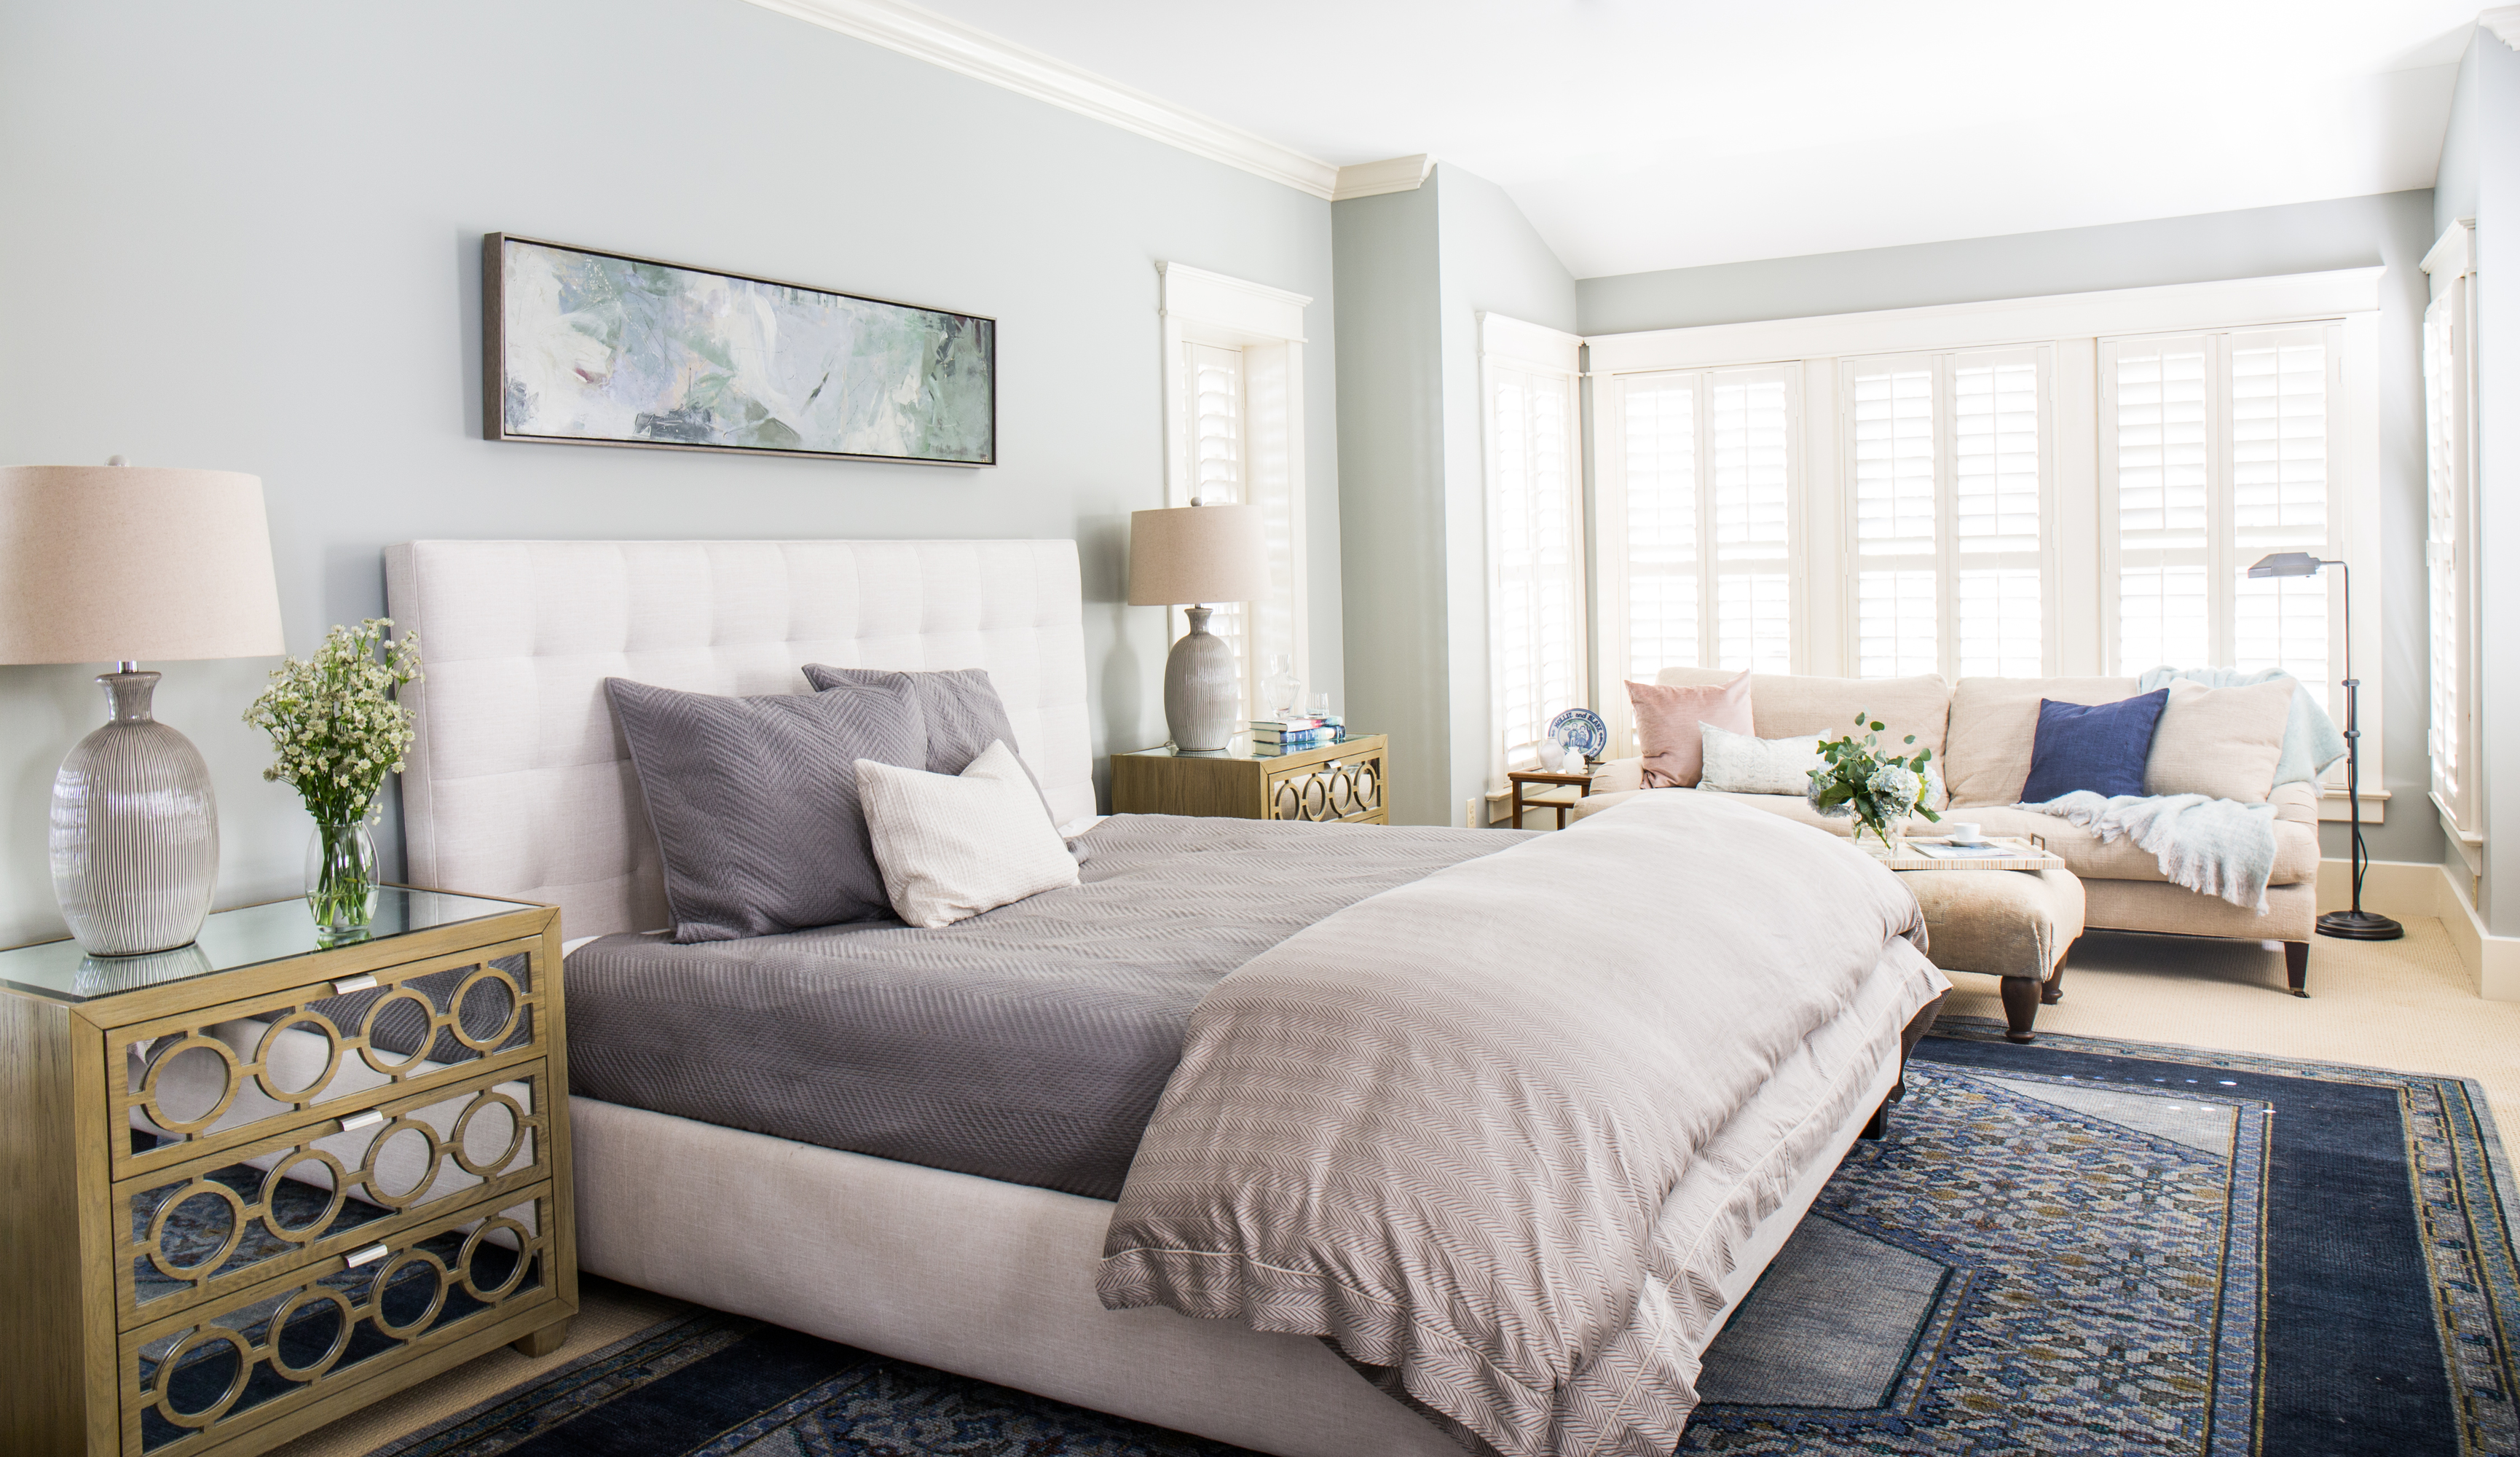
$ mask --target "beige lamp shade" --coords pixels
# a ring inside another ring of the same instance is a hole
[[[1132,514],[1128,603],[1137,606],[1234,603],[1251,601],[1266,596],[1267,570],[1262,516],[1257,506],[1218,505],[1137,511]]]
[[[261,484],[257,477],[234,472],[119,466],[20,466],[0,468],[0,663],[69,663],[280,656],[285,650]]]

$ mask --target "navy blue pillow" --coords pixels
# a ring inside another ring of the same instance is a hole
[[[2029,773],[2020,797],[2023,803],[2042,803],[2072,792],[2088,790],[2105,797],[2143,795],[2146,764],[2153,736],[2169,696],[2167,689],[2094,706],[2042,700]]]

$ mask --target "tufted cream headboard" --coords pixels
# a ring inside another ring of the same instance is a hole
[[[567,937],[666,925],[657,851],[601,684],[608,676],[719,695],[805,692],[804,662],[911,669],[985,668],[1003,699],[1023,754],[1062,823],[1094,813],[1078,560],[1073,541],[418,541],[386,549],[388,610],[400,628],[420,635],[427,677],[403,692],[418,718],[418,739],[402,779],[409,878],[417,885],[559,903]]]

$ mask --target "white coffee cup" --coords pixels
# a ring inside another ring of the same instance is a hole
[[[1946,819],[1941,827],[1950,841],[1962,844],[1978,842],[1984,839],[1981,825],[1975,822],[1955,821]]]

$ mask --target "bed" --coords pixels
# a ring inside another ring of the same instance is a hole
[[[1200,1188],[1267,1182],[1265,1174],[1206,1167],[1198,1120],[1252,1095],[1233,1056],[1197,1056],[1196,1075],[1112,1076],[1102,1107],[1090,1074],[1040,1106],[1101,1129],[1044,1161],[1031,1147],[987,1147],[989,1098],[969,1103],[974,1148],[936,1154],[815,1126],[812,1090],[781,1090],[809,1046],[744,1065],[742,1051],[779,1036],[779,999],[738,1005],[766,977],[821,988],[834,957],[871,965],[878,939],[812,945],[812,933],[765,938],[740,974],[647,933],[667,923],[656,848],[601,689],[608,675],[723,695],[804,691],[801,664],[988,671],[1046,800],[1087,849],[1085,896],[1172,856],[1245,857],[1251,871],[1344,835],[1359,865],[1354,896],[1303,910],[1232,955],[1249,961],[1131,992],[1133,1007],[1158,1006],[1139,1041],[1188,1026],[1186,1048],[1228,1051],[1256,1007],[1277,1005],[1375,944],[1431,940],[1408,915],[1445,917],[1445,895],[1502,903],[1549,874],[1579,876],[1502,832],[1096,822],[1083,603],[1072,542],[437,542],[397,545],[386,554],[390,614],[425,643],[428,677],[405,692],[420,725],[403,782],[404,829],[413,883],[556,902],[570,939],[571,1058],[580,1093],[571,1100],[581,1267],[613,1279],[1041,1394],[1287,1457],[1460,1452],[1390,1366],[1356,1366],[1250,1299],[1164,1267],[1171,1222],[1237,1212],[1197,1208]],[[1687,1362],[1754,1283],[1897,1079],[1902,1031],[1940,981],[1894,933],[1865,989],[1788,1051],[1802,1059],[1793,1133],[1761,1144],[1754,1213],[1735,1196],[1719,1259],[1665,1280],[1691,1313]],[[1463,938],[1430,978],[1490,977],[1501,1003],[1541,984],[1479,964],[1485,942]],[[1180,1179],[1138,1178],[1121,1158],[1159,1093],[1148,1142]],[[1593,853],[1617,855],[1607,831],[1681,844],[1642,814],[1598,817]],[[1333,1318],[1351,1354],[1375,1341],[1350,1308]],[[1394,958],[1386,949],[1339,974],[1363,980]],[[1666,1180],[1665,1215],[1698,1196]],[[1114,953],[1082,947],[1078,975]],[[1268,917],[1216,912],[1246,930]]]

